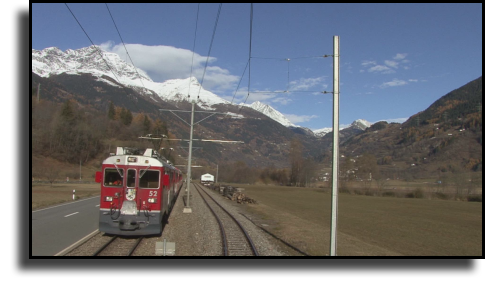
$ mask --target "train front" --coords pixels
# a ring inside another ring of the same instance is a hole
[[[101,183],[101,190],[99,222],[99,231],[109,234],[123,235],[127,236],[160,234],[162,226],[164,198],[164,165],[157,157],[152,149],[148,149],[142,154],[134,152],[131,153],[126,149],[118,147],[116,155],[111,156],[104,161],[102,167],[102,172],[97,173],[96,181]]]

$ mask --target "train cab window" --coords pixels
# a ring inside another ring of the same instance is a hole
[[[129,169],[127,172],[127,187],[135,187],[136,172],[137,171],[133,169]]]
[[[118,169],[120,170],[114,169],[105,169],[104,176],[104,184],[105,186],[114,187],[121,187],[123,184],[123,176],[122,178],[123,173],[123,169]]]
[[[140,173],[139,186],[141,188],[157,188],[159,187],[160,177],[160,171],[152,170],[142,171],[141,169]]]

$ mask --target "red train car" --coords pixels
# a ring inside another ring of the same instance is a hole
[[[99,216],[99,231],[110,234],[131,236],[156,235],[161,233],[163,225],[182,185],[182,173],[154,150],[150,148],[144,149],[139,149],[123,147],[118,147],[117,152],[102,162],[102,171],[96,173],[96,182],[101,183],[100,211]]]

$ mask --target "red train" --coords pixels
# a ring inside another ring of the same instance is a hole
[[[118,147],[116,152],[102,162],[102,171],[96,173],[96,182],[101,183],[101,189],[99,223],[99,231],[111,234],[131,236],[155,235],[161,233],[163,224],[166,220],[182,185],[182,172],[151,148],[139,149],[123,147]]]

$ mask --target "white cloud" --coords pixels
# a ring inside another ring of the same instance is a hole
[[[398,68],[399,63],[395,61],[387,60],[385,60],[384,63],[388,66],[394,68]]]
[[[369,72],[378,72],[386,74],[393,73],[395,73],[395,71],[386,66],[382,65],[377,65],[368,69]]]
[[[208,59],[208,64],[204,78],[203,87],[208,90],[219,91],[231,89],[239,81],[239,76],[231,75],[229,71],[218,66],[211,65],[218,60],[214,57],[210,57],[202,56],[189,50],[168,46],[150,46],[138,44],[126,44],[126,48],[135,66],[147,72],[152,79],[157,82],[163,82],[170,79],[184,79],[190,76],[192,66],[192,76],[195,76],[201,82],[205,65]],[[101,49],[118,54],[122,59],[127,58],[127,62],[132,63],[127,56],[123,44],[113,45],[113,42],[110,41],[105,43],[101,44]],[[193,58],[193,67],[192,64],[192,56]]]
[[[248,97],[248,94],[247,87],[240,89],[236,93],[235,97],[233,91],[232,94],[234,95],[229,96],[220,95],[220,97],[224,99],[232,102],[233,98],[234,97],[234,103],[239,104],[239,103],[243,103],[250,104],[254,102],[259,101],[266,104],[271,101],[273,101],[273,98],[281,96],[287,96],[280,94],[282,93],[277,93],[270,91],[264,91],[252,90]]]
[[[383,88],[392,87],[406,85],[407,83],[406,81],[398,79],[393,79],[392,81],[386,82],[380,85],[380,88]]]
[[[320,76],[322,77],[308,78],[301,78],[297,80],[291,81],[290,84],[289,90],[294,91],[322,91],[320,90],[311,90],[314,89],[322,88],[324,89],[328,87],[328,84],[323,84],[324,79],[325,81],[325,76]]]
[[[369,72],[372,72],[385,74],[389,74],[397,72],[393,69],[398,69],[400,63],[407,63],[410,61],[405,59],[408,55],[405,53],[397,53],[392,59],[394,60],[384,60],[384,65],[380,64],[379,63],[378,65],[376,61],[366,60],[362,61],[361,65],[365,67],[370,67],[366,70]],[[404,69],[409,69],[409,67],[405,66]],[[362,70],[360,70],[360,72],[365,72]]]
[[[418,80],[416,79],[410,79],[407,81],[412,82],[418,82]]]
[[[402,60],[408,55],[405,53],[397,53],[396,56],[393,57],[393,59],[398,60]]]
[[[373,61],[364,60],[361,65],[363,66],[372,65],[376,65],[376,63],[377,62]]]
[[[286,96],[279,96],[274,99],[270,101],[272,101],[272,102],[281,104],[282,105],[286,105],[294,100],[292,100],[292,99]]]
[[[319,117],[316,115],[302,115],[286,114],[282,114],[289,120],[294,124],[305,122],[306,122]]]

